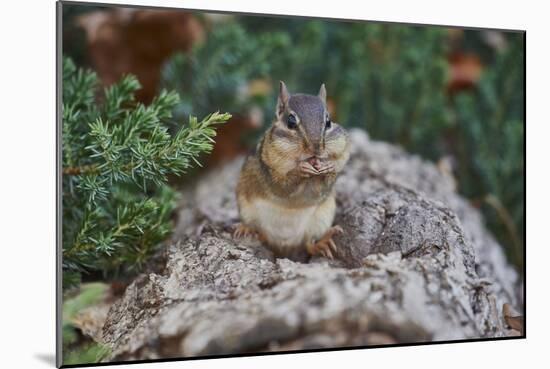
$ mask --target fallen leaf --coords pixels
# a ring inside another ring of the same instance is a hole
[[[519,315],[509,304],[505,303],[503,306],[503,313],[504,319],[507,325],[511,328],[518,331],[523,335],[524,329],[524,317]]]

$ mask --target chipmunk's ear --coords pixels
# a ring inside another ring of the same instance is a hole
[[[326,91],[325,84],[323,83],[320,88],[318,95],[318,97],[322,100],[324,105],[326,106],[326,99],[327,95]]]
[[[276,110],[276,114],[277,118],[280,118],[287,108],[290,95],[284,82],[280,80],[279,92]]]

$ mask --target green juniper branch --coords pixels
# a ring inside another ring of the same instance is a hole
[[[135,102],[134,93],[141,87],[135,77],[127,76],[108,88],[100,96],[97,77],[93,72],[77,69],[70,59],[64,59],[63,75],[63,252],[64,288],[78,283],[81,272],[98,271],[111,273],[136,269],[143,265],[159,243],[168,236],[171,229],[169,217],[174,206],[175,193],[167,184],[167,175],[181,175],[199,163],[198,156],[213,149],[216,125],[226,122],[231,115],[216,113],[210,114],[200,121],[194,117],[189,117],[189,124],[181,126],[174,134],[169,133],[168,126],[173,126],[172,111],[179,102],[178,93],[164,91],[148,106]]]

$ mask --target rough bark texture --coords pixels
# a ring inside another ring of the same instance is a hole
[[[389,144],[371,141],[363,131],[351,131],[353,148],[350,161],[337,183],[338,214],[335,221],[346,231],[335,239],[339,247],[335,261],[315,257],[306,263],[276,258],[255,240],[236,241],[230,236],[232,224],[238,220],[234,191],[242,160],[238,160],[203,178],[184,196],[173,241],[166,251],[167,263],[162,273],[144,274],[130,285],[121,299],[111,308],[103,329],[102,341],[113,349],[111,360],[142,359],[344,346],[356,346],[500,336],[510,334],[503,321],[501,310],[504,303],[520,307],[517,273],[507,264],[500,247],[484,227],[479,213],[455,193],[453,179],[441,173],[436,167]]]

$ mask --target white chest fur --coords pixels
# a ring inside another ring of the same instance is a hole
[[[264,235],[269,243],[282,247],[294,247],[302,245],[311,240],[319,239],[331,227],[334,216],[335,206],[334,199],[331,197],[321,204],[309,207],[293,208],[284,207],[265,199],[257,199],[250,205],[255,208],[253,212],[255,219],[251,219],[254,224]]]

